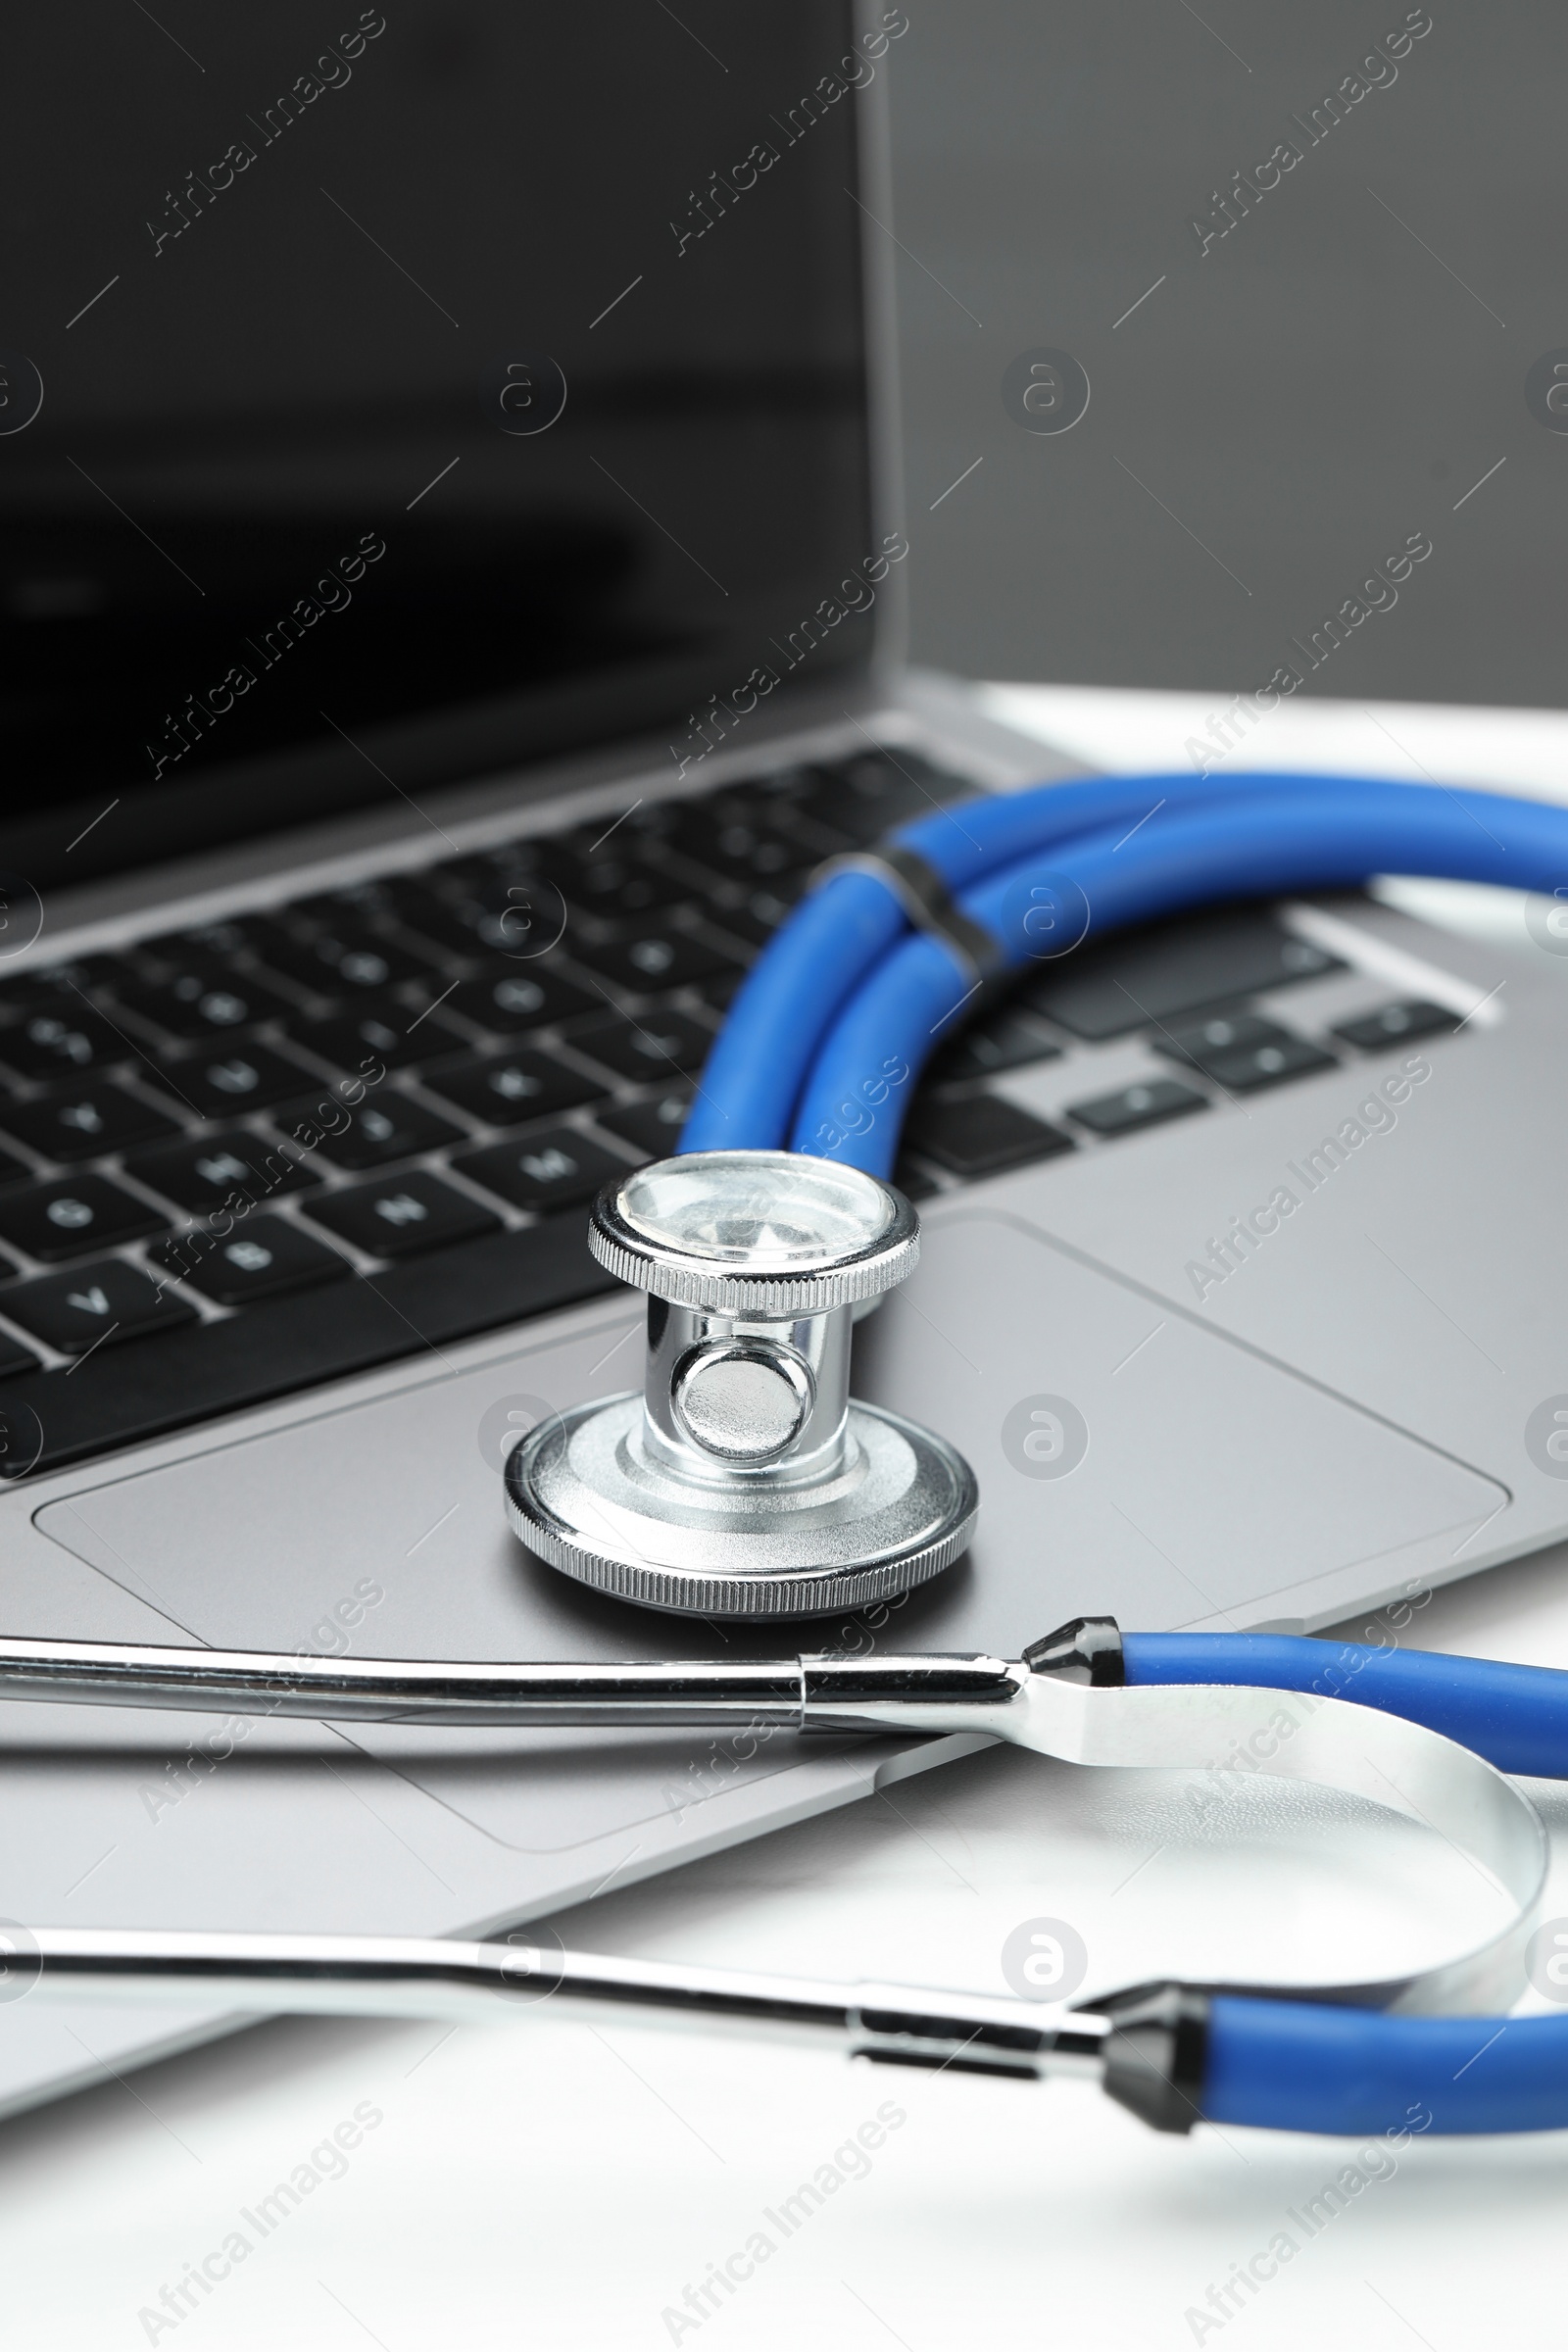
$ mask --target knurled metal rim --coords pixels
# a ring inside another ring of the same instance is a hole
[[[867,1176],[895,1204],[896,1214],[888,1229],[862,1250],[809,1274],[730,1274],[705,1260],[679,1254],[650,1242],[621,1216],[617,1198],[626,1179],[618,1176],[601,1191],[592,1210],[588,1238],[590,1250],[601,1265],[624,1283],[671,1302],[740,1316],[783,1317],[815,1314],[878,1296],[900,1283],[917,1262],[919,1251],[918,1218],[909,1202],[894,1188]]]
[[[637,1566],[605,1557],[554,1537],[541,1523],[525,1516],[508,1494],[507,1508],[514,1529],[530,1550],[576,1582],[633,1603],[664,1613],[746,1620],[825,1616],[894,1598],[937,1576],[958,1558],[972,1539],[976,1512],[952,1532],[916,1552],[854,1571],[824,1571],[820,1576],[761,1577],[708,1577]]]
[[[875,1561],[864,1569],[824,1569],[814,1576],[700,1576],[677,1569],[656,1569],[591,1552],[519,1507],[509,1486],[505,1513],[530,1551],[579,1584],[649,1609],[662,1609],[669,1616],[723,1616],[727,1618],[784,1618],[788,1616],[837,1616],[838,1609],[866,1609],[874,1601],[889,1601],[944,1573],[973,1540],[979,1503],[954,1528],[913,1551]]]
[[[508,1522],[528,1550],[575,1582],[642,1606],[667,1613],[744,1620],[822,1616],[893,1598],[936,1577],[959,1557],[971,1543],[979,1513],[979,1491],[971,1466],[953,1447],[893,1414],[861,1406],[939,1454],[954,1480],[953,1500],[944,1524],[927,1540],[856,1565],[728,1575],[620,1559],[599,1552],[530,1493],[527,1506],[520,1497],[517,1471],[527,1444],[522,1441],[504,1465],[503,1487]]]
[[[733,1315],[777,1318],[815,1314],[878,1296],[902,1281],[919,1259],[918,1235],[864,1262],[811,1277],[728,1277],[654,1255],[647,1244],[630,1246],[602,1231],[598,1206],[588,1235],[590,1250],[601,1265],[624,1283],[671,1302]]]

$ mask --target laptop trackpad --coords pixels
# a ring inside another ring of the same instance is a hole
[[[1358,1564],[1365,1593],[1398,1589],[1414,1545],[1453,1531],[1446,1553],[1509,1499],[1497,1483],[1102,1270],[1023,1218],[978,1210],[942,1211],[928,1209],[919,1271],[858,1334],[858,1383],[876,1400],[938,1426],[965,1451],[979,1477],[984,1504],[963,1614],[920,1630],[933,1646],[987,1646],[1007,1655],[1068,1615],[1102,1612],[1150,1629],[1232,1616],[1243,1626],[1265,1620],[1269,1596]]]
[[[292,1425],[236,1442],[219,1435],[182,1460],[83,1488],[36,1512],[40,1532],[168,1617],[171,1639],[320,1655],[593,1660],[792,1651],[810,1636],[731,1629],[651,1614],[580,1588],[525,1554],[503,1515],[498,1459],[484,1433],[512,1407],[564,1407],[636,1374],[636,1323],[616,1315],[442,1378],[438,1369],[400,1392],[346,1405],[325,1398]],[[500,1843],[548,1856],[642,1823],[675,1821],[711,1798],[825,1756],[824,1743],[780,1731],[723,1741],[705,1732],[434,1730],[416,1725],[353,1725],[351,1742]],[[58,1709],[17,1704],[7,1711],[6,1740],[17,1747],[74,1738],[165,1760],[179,1738],[179,1718],[116,1710],[66,1730]],[[309,1721],[278,1718],[233,1754],[223,1785],[267,1784],[278,1756],[342,1758],[343,1738]],[[8,1631],[50,1632],[48,1593],[35,1592],[31,1609]]]
[[[982,1531],[968,1558],[887,1618],[727,1629],[644,1612],[582,1590],[527,1557],[504,1525],[496,1473],[474,1441],[484,1417],[520,1391],[562,1405],[605,1387],[606,1333],[602,1327],[374,1400],[307,1415],[295,1425],[84,1490],[39,1510],[39,1529],[208,1642],[293,1648],[330,1602],[369,1579],[377,1597],[351,1636],[358,1654],[601,1658],[791,1653],[803,1646],[990,1650],[1009,1655],[1070,1614],[1114,1612],[1125,1625],[1160,1628],[1232,1614],[1242,1626],[1267,1618],[1269,1595],[1359,1561],[1366,1592],[1398,1588],[1411,1545],[1447,1530],[1446,1551],[1507,1499],[1492,1481],[1099,1270],[1021,1219],[965,1209],[928,1218],[920,1269],[857,1334],[861,1393],[944,1430],[967,1452],[982,1482]],[[355,1726],[355,1743],[510,1847],[553,1851],[665,1811],[798,1762],[799,1742],[785,1735],[715,1776],[703,1735],[462,1732]],[[295,1722],[269,1735],[309,1752],[333,1740],[312,1725]],[[148,1716],[144,1738],[167,1746],[169,1718]]]

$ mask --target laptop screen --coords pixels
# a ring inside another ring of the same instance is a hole
[[[10,39],[0,157],[9,231],[0,404],[0,619],[4,648],[0,863],[38,882],[72,882],[396,795],[413,794],[634,731],[667,735],[674,766],[793,675],[823,682],[867,661],[878,564],[869,511],[857,180],[858,110],[907,20],[896,9],[858,31],[842,0],[731,10],[711,0],[603,0],[596,8],[520,8],[505,0],[399,0],[327,12],[290,0],[239,11],[87,0],[20,14]]]

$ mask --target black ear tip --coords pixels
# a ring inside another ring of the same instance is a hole
[[[1035,1673],[1048,1674],[1099,1688],[1123,1686],[1126,1679],[1120,1628],[1112,1616],[1074,1618],[1023,1650],[1022,1659]]]
[[[1092,2005],[1111,2018],[1112,2030],[1105,2042],[1103,2086],[1107,2094],[1156,2131],[1185,2134],[1200,2121],[1208,2030],[1208,1999],[1200,1990],[1175,1984],[1137,1987]]]

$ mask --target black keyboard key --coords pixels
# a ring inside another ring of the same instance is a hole
[[[110,1257],[62,1273],[38,1278],[0,1289],[0,1312],[64,1354],[82,1354],[95,1348],[168,1332],[192,1319],[193,1310],[140,1268]]]
[[[199,1228],[175,1236],[149,1251],[149,1256],[172,1278],[187,1281],[219,1304],[236,1306],[350,1273],[348,1262],[340,1253],[279,1216],[250,1215],[225,1236]]]
[[[425,1072],[420,1081],[424,1088],[489,1124],[506,1127],[553,1115],[602,1097],[605,1085],[570,1069],[542,1053],[524,1048],[466,1059]]]
[[[666,837],[673,804],[641,800],[619,809],[609,810],[563,833],[521,841],[514,848],[535,858],[543,870],[555,873],[560,858],[618,853],[630,849],[640,850]]]
[[[11,1152],[0,1150],[0,1188],[8,1188],[23,1182],[32,1182],[35,1178],[37,1171]]]
[[[505,906],[491,906],[466,902],[458,911],[472,927],[468,953],[490,958],[501,953],[525,965],[562,945],[570,917],[566,903],[557,886],[541,876],[529,876],[524,882],[512,883]]]
[[[89,1250],[112,1247],[161,1229],[168,1221],[166,1215],[102,1176],[89,1173],[0,1197],[0,1239],[45,1264],[82,1254]]]
[[[434,1010],[420,1010],[389,996],[358,1005],[344,1015],[310,1021],[295,1017],[289,1022],[289,1038],[344,1071],[368,1074],[377,1061],[388,1069],[409,1066],[420,1060],[461,1050],[466,1041]]]
[[[724,783],[708,796],[699,796],[697,803],[668,801],[648,805],[631,822],[647,822],[654,837],[686,808],[721,803],[726,810],[742,815],[771,817],[779,808],[789,807],[791,793],[805,788],[809,779],[809,771],[798,765],[779,774]]]
[[[1134,1083],[1115,1092],[1067,1105],[1067,1115],[1091,1132],[1105,1138],[1119,1137],[1207,1107],[1206,1097],[1174,1080],[1160,1079]]]
[[[28,1434],[12,1448],[18,1471],[30,1468],[43,1426],[42,1471],[305,1389],[590,1298],[624,1291],[588,1253],[580,1209],[530,1228],[498,1234],[387,1268],[371,1282],[335,1284],[266,1302],[231,1320],[187,1326],[155,1341],[100,1349],[78,1365],[18,1377],[0,1391],[0,1414]],[[16,1370],[14,1345],[0,1338],[0,1374]],[[10,1457],[0,1453],[0,1477]]]
[[[989,1016],[944,1045],[926,1069],[925,1083],[938,1087],[1058,1057],[1060,1051],[1026,1012],[1008,1006]]]
[[[1303,1039],[1289,1037],[1282,1043],[1270,1042],[1231,1054],[1217,1055],[1207,1066],[1207,1075],[1228,1094],[1250,1093],[1295,1077],[1339,1066],[1334,1056]]]
[[[1163,1031],[1151,1041],[1154,1053],[1209,1074],[1224,1056],[1254,1052],[1264,1046],[1284,1046],[1296,1042],[1294,1033],[1280,1024],[1259,1014],[1216,1014],[1200,1023]]]
[[[467,1141],[465,1131],[407,1097],[385,1087],[353,1107],[345,1104],[330,1123],[322,1118],[319,1156],[336,1168],[359,1173],[386,1167],[449,1144]],[[274,1123],[299,1136],[301,1120],[291,1125],[281,1112]],[[318,1102],[303,1117],[315,1115]]]
[[[1007,1170],[1074,1149],[1070,1138],[997,1095],[979,1094],[965,1098],[950,1097],[917,1103],[906,1141],[915,1151],[957,1176],[974,1179]]]
[[[226,959],[237,954],[265,955],[269,943],[289,936],[272,916],[259,914],[226,917],[187,930],[151,937],[136,943],[136,956],[167,967],[165,977],[172,977],[187,969],[226,965]]]
[[[847,846],[864,846],[875,841],[893,825],[972,793],[971,784],[938,769],[917,753],[902,748],[895,754],[874,750],[812,767],[788,795],[791,812],[837,836]]]
[[[594,1113],[596,1123],[649,1157],[662,1158],[677,1152],[679,1136],[689,1115],[696,1092],[690,1088],[670,1090],[654,1100],[631,1104],[607,1105]]]
[[[112,987],[135,977],[134,967],[119,956],[108,954],[83,956],[65,962],[30,966],[21,973],[0,982],[0,1008],[23,1010],[38,1005],[69,1013],[87,1010],[81,993],[99,985]]]
[[[765,812],[719,804],[689,804],[681,807],[667,835],[668,846],[710,872],[731,880],[767,882],[805,864],[801,845],[766,824]]]
[[[809,879],[809,868],[783,879],[780,887],[753,890],[739,906],[713,905],[706,909],[707,920],[757,949],[766,945],[792,911]]]
[[[496,1227],[499,1220],[466,1195],[420,1170],[403,1176],[338,1190],[319,1197],[308,1203],[312,1218],[353,1245],[377,1257],[399,1257],[446,1246]]]
[[[0,1123],[27,1148],[66,1164],[86,1159],[178,1134],[178,1124],[111,1083],[100,1083],[84,1087],[59,1089],[25,1103],[0,1105]]]
[[[459,984],[442,1004],[494,1034],[510,1036],[567,1019],[603,1006],[603,999],[538,963],[492,968]]]
[[[398,981],[426,981],[439,959],[368,928],[345,926],[318,936],[312,944],[315,955],[332,965],[341,990],[353,994],[373,991]]]
[[[1216,1015],[1201,1023],[1152,1040],[1155,1053],[1198,1069],[1231,1094],[1251,1092],[1289,1078],[1336,1065],[1335,1057],[1277,1023],[1257,1015]]]
[[[221,1208],[236,1195],[253,1201],[317,1186],[320,1176],[280,1147],[240,1129],[126,1156],[126,1171],[151,1190],[192,1214],[208,1215]]]
[[[714,1043],[713,1029],[689,1014],[662,1007],[636,1017],[608,1010],[572,1026],[565,1038],[570,1047],[622,1077],[655,1081],[675,1074],[696,1078]]]
[[[743,959],[671,925],[644,925],[626,931],[615,942],[590,947],[574,937],[570,944],[574,959],[625,989],[652,992],[669,989],[695,982],[739,964]]]
[[[747,976],[744,970],[733,970],[717,974],[703,982],[695,992],[703,1003],[721,1014],[726,1012]]]
[[[526,1141],[491,1146],[454,1159],[454,1168],[517,1208],[536,1210],[591,1200],[603,1184],[626,1172],[625,1160],[570,1128],[557,1127],[529,1136]]]
[[[168,984],[128,984],[121,991],[119,1000],[128,1010],[176,1040],[194,1042],[222,1037],[293,1011],[294,1007],[257,978],[214,967],[189,969]]]
[[[78,998],[74,1005],[36,1009],[14,1026],[0,1033],[0,1058],[26,1079],[45,1080],[138,1057],[143,1050]]]
[[[694,897],[690,882],[622,852],[612,842],[600,851],[545,866],[545,872],[571,905],[602,918],[625,918],[645,914]]]
[[[204,1118],[219,1118],[270,1104],[298,1092],[310,1075],[302,1066],[268,1047],[246,1042],[220,1056],[168,1062],[160,1073],[162,1083]]]
[[[745,944],[749,950],[759,950],[767,945],[787,909],[780,905],[776,913],[760,916],[750,903],[741,906],[713,905],[705,909],[707,919],[730,937]]]
[[[404,928],[440,955],[443,961],[455,958],[469,960],[493,955],[505,942],[487,935],[487,927],[493,927],[496,919],[475,900],[447,901],[431,896],[415,920],[413,913],[400,918]],[[557,916],[558,923],[563,909],[558,906]]]
[[[940,1189],[930,1174],[915,1165],[906,1156],[901,1155],[895,1166],[891,1182],[911,1201],[916,1202],[936,1195]]]
[[[313,1153],[327,1136],[343,1134],[354,1111],[372,1098],[368,1082],[354,1075],[318,1081],[317,1091],[271,1108],[270,1122],[287,1138],[291,1148]]]
[[[375,932],[358,927],[345,926],[306,941],[281,938],[265,951],[267,962],[290,980],[321,997],[336,998],[382,991],[394,982],[412,979],[428,980],[435,959]]]
[[[1088,945],[1044,965],[1020,991],[1024,1001],[1078,1036],[1095,1041],[1130,1033],[1136,1029],[1340,968],[1330,954],[1287,932],[1266,909],[1208,910]]]
[[[1458,1025],[1460,1016],[1448,1008],[1424,1000],[1405,1000],[1336,1025],[1332,1033],[1353,1048],[1367,1054],[1381,1052],[1410,1040],[1441,1033],[1451,1033]]]

